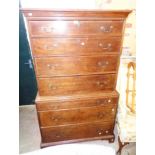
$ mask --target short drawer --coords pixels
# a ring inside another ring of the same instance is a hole
[[[35,59],[36,71],[37,76],[42,77],[56,76],[60,76],[81,75],[97,74],[108,73],[113,73],[117,72],[118,63],[119,57],[119,55],[108,55],[104,56],[88,56],[70,57],[71,56],[65,57],[55,57],[41,58],[37,58]]]
[[[93,92],[97,91],[106,90],[110,90],[110,91],[115,89],[116,75],[117,74],[109,74],[105,75],[98,75],[84,76],[80,76],[62,77],[42,78],[38,78],[39,94],[40,95],[44,96],[57,95],[65,95],[77,93],[78,94]]]
[[[102,95],[98,96],[96,94],[94,98],[92,93],[88,95],[91,97],[86,97],[85,98],[82,96],[78,96],[72,95],[72,97],[68,97],[59,96],[55,99],[54,100],[50,99],[45,99],[45,97],[41,97],[44,99],[41,101],[36,101],[36,107],[38,112],[53,110],[59,110],[75,108],[83,108],[97,106],[115,105],[117,105],[118,101],[118,94],[115,95],[115,96],[111,93],[105,93],[109,95],[105,96]],[[98,94],[100,93],[95,93]],[[86,94],[84,95],[86,96]]]
[[[48,56],[67,55],[92,55],[110,53],[108,54],[115,53],[120,53],[120,49],[121,39],[120,37],[112,37],[110,38],[105,38],[107,39],[100,38],[96,39],[98,38],[32,38],[33,53],[35,57]]]
[[[90,123],[82,124],[72,125],[60,126],[41,128],[42,142],[45,143],[61,141],[73,140],[76,139],[96,137],[100,137],[108,135],[112,135],[113,133],[114,122],[112,121],[108,121],[110,122],[106,122]]]
[[[32,37],[35,36],[48,36],[63,35],[67,36],[76,35],[101,35],[120,36],[122,35],[123,21],[77,21],[64,21],[58,20],[60,21],[29,21],[30,34]]]
[[[79,108],[56,110],[46,111],[38,112],[38,116],[40,121],[40,126],[43,127],[50,126],[63,125],[80,123],[84,123],[96,121],[108,121],[113,120],[114,122],[116,111],[117,105],[115,104],[106,104],[108,105],[99,106],[87,107],[83,108],[79,107]]]

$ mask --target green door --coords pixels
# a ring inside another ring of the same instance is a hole
[[[32,59],[31,57],[29,44],[27,38],[26,31],[24,23],[23,15],[22,14],[20,10],[19,15],[19,104],[21,105],[34,104],[34,102],[37,92],[37,86],[36,81],[33,64],[32,63]]]

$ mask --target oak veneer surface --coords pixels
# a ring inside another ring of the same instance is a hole
[[[23,12],[27,20],[28,29],[32,51],[33,59],[38,86],[38,94],[36,98],[36,105],[41,135],[41,147],[72,142],[88,140],[105,139],[113,143],[114,139],[113,131],[117,109],[119,95],[116,90],[116,84],[123,36],[125,20],[130,12],[129,10],[123,11],[111,11],[89,10],[65,10],[23,9]]]

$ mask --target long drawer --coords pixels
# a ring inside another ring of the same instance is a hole
[[[63,76],[68,75],[66,76],[73,75],[84,75],[93,74],[112,73],[117,72],[118,63],[119,57],[119,55],[105,55],[103,56],[90,56],[72,57],[54,57],[40,58],[36,58],[35,60],[36,68],[36,72],[37,76],[41,77],[56,76]]]
[[[105,38],[107,39],[101,38],[32,38],[33,54],[37,57],[45,56],[70,55],[92,55],[108,53],[119,53],[120,51],[121,38],[119,37],[112,37],[110,38]]]
[[[113,120],[114,122],[116,111],[117,105],[115,104],[106,104],[108,105],[99,106],[87,107],[83,108],[79,107],[79,108],[56,110],[46,111],[38,112],[38,116],[40,121],[40,126],[43,127],[49,126],[64,125],[70,124],[83,123],[97,121],[104,121],[102,122]]]
[[[62,77],[42,78],[38,78],[39,95],[45,96],[56,95],[65,95],[77,93],[78,94],[87,93],[96,91],[107,90],[111,90],[111,91],[115,89],[116,75],[114,74],[108,74],[106,75],[98,75],[84,76],[80,76]]]
[[[41,127],[42,142],[45,143],[61,141],[69,140],[80,139],[95,137],[101,137],[107,135],[113,134],[114,121],[110,121],[108,122],[94,122],[82,124],[72,125],[61,126],[49,127]]]
[[[69,36],[74,35],[103,35],[108,36],[106,35],[115,36],[120,36],[122,35],[123,21],[77,21],[64,21],[59,20],[55,21],[29,21],[30,34],[32,37],[35,36],[50,36],[65,35]]]
[[[104,93],[103,95],[103,92],[96,92],[98,93],[84,94],[79,96],[75,95],[67,96],[58,96],[52,97],[54,96],[49,97],[43,96],[37,96],[36,101],[36,107],[38,112],[53,110],[59,110],[75,108],[83,108],[97,106],[105,106],[111,104],[115,106],[118,102],[118,97],[119,97],[118,93],[114,92]]]

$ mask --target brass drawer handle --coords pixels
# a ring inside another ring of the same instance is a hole
[[[104,132],[107,134],[110,132],[107,130]]]
[[[47,66],[49,69],[53,69],[54,65],[50,64],[47,64]]]
[[[100,81],[97,81],[96,84],[99,85],[100,85]]]
[[[103,48],[101,49],[110,50],[111,50],[111,46],[113,46],[109,43],[108,42],[107,47],[103,47],[103,44],[101,43],[99,43],[99,46]]]
[[[97,81],[96,84],[98,86],[104,87],[103,86],[108,84],[108,81],[101,81],[103,82]]]
[[[104,131],[103,129],[98,129],[97,131],[98,135],[104,135],[105,133],[108,134],[110,132],[108,130]]]
[[[53,27],[41,27],[41,31],[47,32],[51,32],[55,30],[54,29]]]
[[[56,117],[51,117],[51,120],[54,121],[58,121],[60,119]]]
[[[96,63],[99,65],[97,66],[104,67],[106,66],[109,65],[109,61],[104,61]]]
[[[98,132],[99,136],[100,135],[104,134],[102,132]]]
[[[98,81],[96,82],[97,86],[103,87],[104,85],[102,82]]]
[[[60,133],[56,133],[55,136],[57,138],[63,138],[65,134],[62,132]]]
[[[103,85],[103,83],[99,81],[96,82],[96,83],[98,86]]]
[[[53,44],[52,46],[48,46],[46,45],[45,44],[44,49],[49,50],[53,50],[53,48],[58,47],[58,44],[54,43],[56,44]]]
[[[49,87],[50,90],[56,90],[58,88],[55,86],[50,84]]]
[[[109,100],[106,99],[104,100],[97,100],[96,103],[99,104],[106,104],[111,103],[111,99],[107,99]]]
[[[103,135],[104,134],[104,130],[102,129],[97,129],[97,134],[99,135]]]
[[[55,136],[56,138],[60,138],[62,136],[57,134]]]
[[[50,117],[52,121],[56,121],[56,122],[60,120],[61,120],[61,116],[54,116]]]
[[[103,32],[107,33],[112,32],[113,26],[112,25],[108,27],[102,26],[100,26],[100,30]]]
[[[58,64],[47,64],[47,67],[50,69],[54,69],[59,66],[58,65]]]
[[[101,112],[100,111],[97,115],[97,118],[102,119],[104,116],[105,118],[105,113]]]

